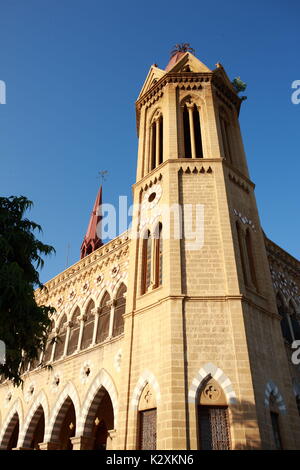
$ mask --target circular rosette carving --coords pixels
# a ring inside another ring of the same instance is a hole
[[[92,374],[92,363],[89,361],[85,361],[82,366],[80,370],[80,380],[83,384],[87,383],[90,378]]]
[[[158,203],[161,198],[162,194],[162,189],[161,185],[157,183],[157,184],[152,185],[145,193],[143,197],[142,206],[142,211],[144,210],[148,210],[154,208]]]

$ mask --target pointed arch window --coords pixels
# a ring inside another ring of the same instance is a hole
[[[117,293],[114,312],[113,332],[112,336],[114,337],[119,335],[123,333],[124,329],[124,321],[123,316],[125,312],[126,306],[126,299],[125,295],[127,290],[126,286],[123,283],[119,288]]]
[[[247,229],[245,234],[245,238],[247,253],[248,260],[250,273],[252,283],[257,290],[258,287],[256,273],[255,262],[252,241],[250,231],[251,230]]]
[[[247,279],[246,265],[244,249],[243,240],[243,235],[242,230],[238,221],[236,221],[236,228],[238,240],[239,250],[240,257],[242,268],[243,276],[245,285],[248,284]]]
[[[221,131],[223,147],[224,156],[228,161],[232,163],[232,154],[231,143],[230,130],[228,117],[223,109],[221,109],[219,114],[219,118]]]
[[[55,361],[59,359],[63,356],[66,338],[67,330],[67,316],[64,314],[60,322],[58,333],[55,339],[54,362]]]
[[[116,298],[114,313],[113,334],[113,336],[117,336],[123,333],[124,329],[124,321],[123,316],[125,312],[126,306],[126,293],[127,289],[125,285],[123,283],[118,290]]]
[[[54,346],[55,330],[54,332],[55,326],[54,321],[52,321],[50,326],[49,329],[49,334],[47,339],[43,356],[43,363],[46,363],[50,361],[52,356],[53,344]]]
[[[83,330],[82,337],[81,345],[80,349],[82,350],[88,348],[91,344],[93,340],[94,326],[94,318],[95,320],[94,312],[95,304],[93,300],[90,300],[87,307],[85,314]]]
[[[182,117],[183,125],[184,147],[184,154],[185,158],[203,158],[203,149],[202,140],[201,125],[200,112],[199,107],[195,104],[190,102],[186,102],[183,106]]]
[[[79,307],[77,307],[74,312],[71,319],[70,328],[69,339],[67,349],[67,356],[68,356],[74,353],[78,348],[78,344],[80,329],[80,311]]]
[[[276,397],[271,392],[270,399],[270,416],[274,441],[276,451],[277,450],[283,450],[282,443],[279,416],[278,407],[276,401]]]
[[[154,287],[158,287],[162,285],[163,265],[163,244],[162,229],[162,225],[163,224],[159,223],[156,228],[155,232],[155,248],[154,246],[155,254],[155,278]]]
[[[143,390],[139,401],[138,408],[138,448],[141,450],[155,450],[157,443],[157,414],[156,401],[155,396],[151,387],[149,384],[146,384]]]
[[[198,414],[198,425],[199,447],[202,450],[230,450],[230,435],[228,409],[226,398],[224,392],[218,383],[214,379],[210,378],[206,382],[200,391],[199,397]]]
[[[100,312],[97,330],[96,338],[96,342],[99,343],[103,342],[108,337],[109,333],[110,316],[111,306],[111,300],[110,296],[107,291],[103,296],[100,305]]]
[[[293,339],[291,330],[288,316],[287,309],[281,296],[278,292],[276,298],[278,312],[281,318],[281,323],[280,321],[282,333],[283,338],[290,344],[292,343]]]
[[[151,142],[150,151],[150,171],[154,170],[158,166],[163,162],[163,118],[162,114],[158,111],[155,115],[150,127],[150,144]]]
[[[300,340],[300,325],[296,310],[291,300],[289,303],[289,309],[290,319],[292,331],[293,339],[296,340]]]
[[[150,286],[151,280],[151,268],[152,246],[152,240],[150,231],[148,230],[145,234],[145,236],[142,243],[142,279],[141,292],[142,294],[146,293]]]

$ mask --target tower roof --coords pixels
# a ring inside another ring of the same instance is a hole
[[[86,234],[83,240],[81,247],[81,254],[80,258],[83,258],[94,251],[100,247],[103,243],[101,239],[98,235],[100,233],[99,226],[98,226],[101,221],[102,217],[101,211],[102,201],[102,186],[100,186],[94,205],[90,218]]]

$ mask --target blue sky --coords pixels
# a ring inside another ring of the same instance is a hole
[[[109,175],[104,185],[104,202],[117,204],[119,194],[131,196],[131,185],[135,180],[137,145],[134,103],[151,64],[156,63],[162,68],[166,67],[173,44],[188,41],[196,51],[197,57],[212,68],[219,60],[231,78],[239,76],[247,83],[247,101],[243,103],[240,120],[251,177],[256,185],[256,194],[262,225],[268,237],[299,258],[299,141],[300,105],[292,105],[291,98],[293,80],[300,80],[299,31],[300,4],[295,0],[239,2],[235,1],[195,1],[109,2],[90,0],[2,0],[0,20],[0,79],[5,81],[7,88],[7,105],[0,105],[0,154],[1,162],[0,183],[1,195],[25,195],[36,204],[28,216],[43,226],[42,240],[54,246],[58,254],[47,259],[40,280],[46,281],[64,269],[78,259],[81,244],[100,181],[97,177],[98,170],[107,170]]]

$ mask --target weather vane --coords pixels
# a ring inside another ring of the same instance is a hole
[[[101,179],[102,177],[102,184],[105,180],[106,182],[106,176],[108,175],[108,171],[106,170],[101,170],[103,171],[99,171],[98,174]]]

